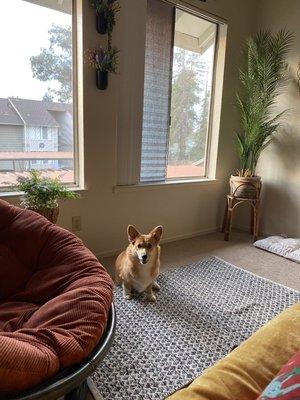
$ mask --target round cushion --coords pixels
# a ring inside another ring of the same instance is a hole
[[[109,310],[112,300],[112,282],[108,274],[95,257],[75,235],[51,223],[41,216],[29,210],[22,210],[0,200],[0,273],[0,392],[25,390],[39,383],[55,374],[61,369],[81,362],[88,356],[100,339],[105,327]]]

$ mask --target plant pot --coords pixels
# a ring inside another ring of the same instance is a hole
[[[251,199],[255,199],[259,197],[260,193],[261,185],[261,177],[257,176],[253,177],[243,177],[231,175],[230,182],[230,193],[235,197]]]
[[[50,209],[50,208],[30,209],[31,210],[38,213],[43,216],[51,222],[55,224],[56,224],[58,219],[59,213],[59,207],[58,207]]]
[[[107,34],[108,28],[108,21],[104,13],[101,13],[96,15],[96,28],[98,33],[103,35],[106,34]]]
[[[106,71],[101,71],[97,70],[96,73],[96,78],[97,88],[100,90],[106,90],[108,86],[108,72]]]

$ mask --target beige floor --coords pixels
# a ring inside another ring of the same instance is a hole
[[[243,268],[256,274],[295,289],[300,290],[300,264],[289,261],[283,258],[255,248],[252,243],[251,238],[248,234],[240,232],[233,232],[230,242],[224,242],[222,233],[215,233],[203,236],[170,243],[166,243],[162,245],[162,269],[184,265],[212,256],[217,256],[239,267]],[[113,268],[115,257],[110,257],[101,259],[101,263],[105,266],[110,273],[113,274]]]
[[[242,232],[233,232],[229,242],[224,242],[222,233],[215,233],[190,239],[162,244],[162,255],[161,259],[162,269],[184,265],[200,260],[206,257],[217,256],[239,267],[243,268],[261,276],[290,287],[300,290],[300,264],[293,262],[272,254],[255,248],[252,243],[250,235]],[[101,258],[101,262],[106,268],[112,275],[115,257]]]

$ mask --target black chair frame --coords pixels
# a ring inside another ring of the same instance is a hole
[[[0,400],[53,400],[65,396],[65,400],[81,400],[85,399],[88,390],[87,379],[96,369],[100,362],[104,359],[112,344],[114,336],[116,324],[116,316],[114,304],[112,304],[109,314],[106,327],[101,339],[90,355],[82,363],[60,371],[60,372],[53,377],[34,387],[24,392],[11,394],[0,393]]]

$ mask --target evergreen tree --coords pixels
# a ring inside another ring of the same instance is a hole
[[[169,164],[182,164],[195,162],[202,159],[205,153],[210,96],[210,88],[208,83],[209,67],[207,60],[202,58],[198,53],[190,52],[184,49],[176,47],[174,55],[174,68],[172,88],[172,97],[171,110],[172,120],[170,132]]]

